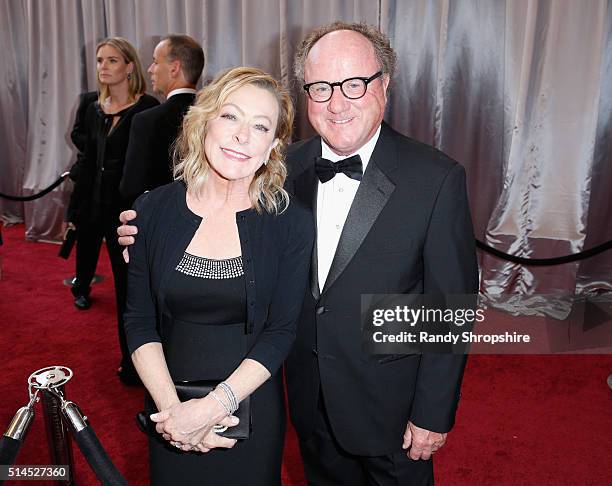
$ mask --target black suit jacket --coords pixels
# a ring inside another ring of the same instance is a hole
[[[146,191],[168,183],[173,180],[172,169],[172,146],[178,135],[182,125],[183,117],[195,100],[195,94],[184,93],[174,95],[160,105],[136,115],[132,121],[130,138],[123,175],[120,185],[120,192],[126,200],[131,201]]]
[[[438,150],[403,136],[383,124],[380,135],[348,215],[326,283],[319,293],[315,247],[311,269],[311,288],[307,293],[299,322],[297,339],[288,361],[286,370],[292,420],[301,439],[308,439],[313,429],[317,400],[322,393],[334,436],[346,451],[360,455],[383,455],[399,450],[407,422],[411,420],[420,427],[439,432],[449,431],[453,424],[465,362],[465,356],[441,355],[369,355],[361,350],[360,317],[360,294],[391,293],[464,294],[477,292],[478,284],[475,245],[465,186],[465,169]],[[320,136],[291,146],[287,157],[289,168],[288,186],[296,198],[316,212],[317,179],[314,170],[314,159],[321,154]]]

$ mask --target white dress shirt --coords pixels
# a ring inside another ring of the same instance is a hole
[[[360,182],[350,178],[342,173],[338,173],[332,179],[324,183],[318,182],[317,201],[317,251],[319,287],[322,289],[327,278],[345,222],[354,198],[358,189]],[[373,136],[356,152],[347,156],[340,156],[334,153],[328,145],[322,140],[322,157],[335,162],[358,154],[362,160],[364,174],[380,133],[380,126]]]
[[[169,92],[166,98],[167,99],[168,99],[173,96],[179,94],[187,94],[185,93],[192,94],[197,94],[197,90],[190,88],[178,88]]]

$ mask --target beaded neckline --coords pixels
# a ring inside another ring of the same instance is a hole
[[[242,260],[242,256],[217,260],[195,255],[185,252],[175,269],[184,274],[196,277],[214,279],[226,279],[239,277],[244,275]]]

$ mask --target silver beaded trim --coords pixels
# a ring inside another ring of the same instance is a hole
[[[190,254],[185,252],[181,260],[176,267],[176,270],[184,274],[196,277],[212,279],[226,279],[239,277],[244,275],[244,273],[241,256],[228,259],[216,260]]]

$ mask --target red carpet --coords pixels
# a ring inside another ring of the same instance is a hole
[[[437,485],[612,485],[612,391],[606,386],[606,378],[612,371],[612,356],[475,356],[469,359],[457,422],[446,447],[436,455]],[[136,428],[133,417],[141,407],[142,390],[122,386],[113,373],[119,359],[110,268],[106,254],[102,254],[98,272],[108,278],[93,289],[93,309],[83,312],[74,309],[69,289],[61,284],[62,279],[73,274],[74,262],[57,258],[58,245],[23,242],[23,226],[2,229],[5,243],[0,249],[1,278],[0,283],[0,356],[2,360],[0,387],[4,397],[0,409],[0,430],[4,431],[16,410],[28,401],[26,381],[30,373],[42,367],[58,364],[72,368],[76,375],[66,388],[67,396],[81,407],[113,461],[131,485],[148,484],[148,476],[145,438]],[[38,404],[36,418],[18,458],[20,464],[49,464],[49,459],[41,408]],[[305,484],[294,433],[288,434],[282,484],[294,486]],[[86,485],[95,484],[95,477],[74,445],[77,483]],[[24,485],[37,484],[29,480]]]

